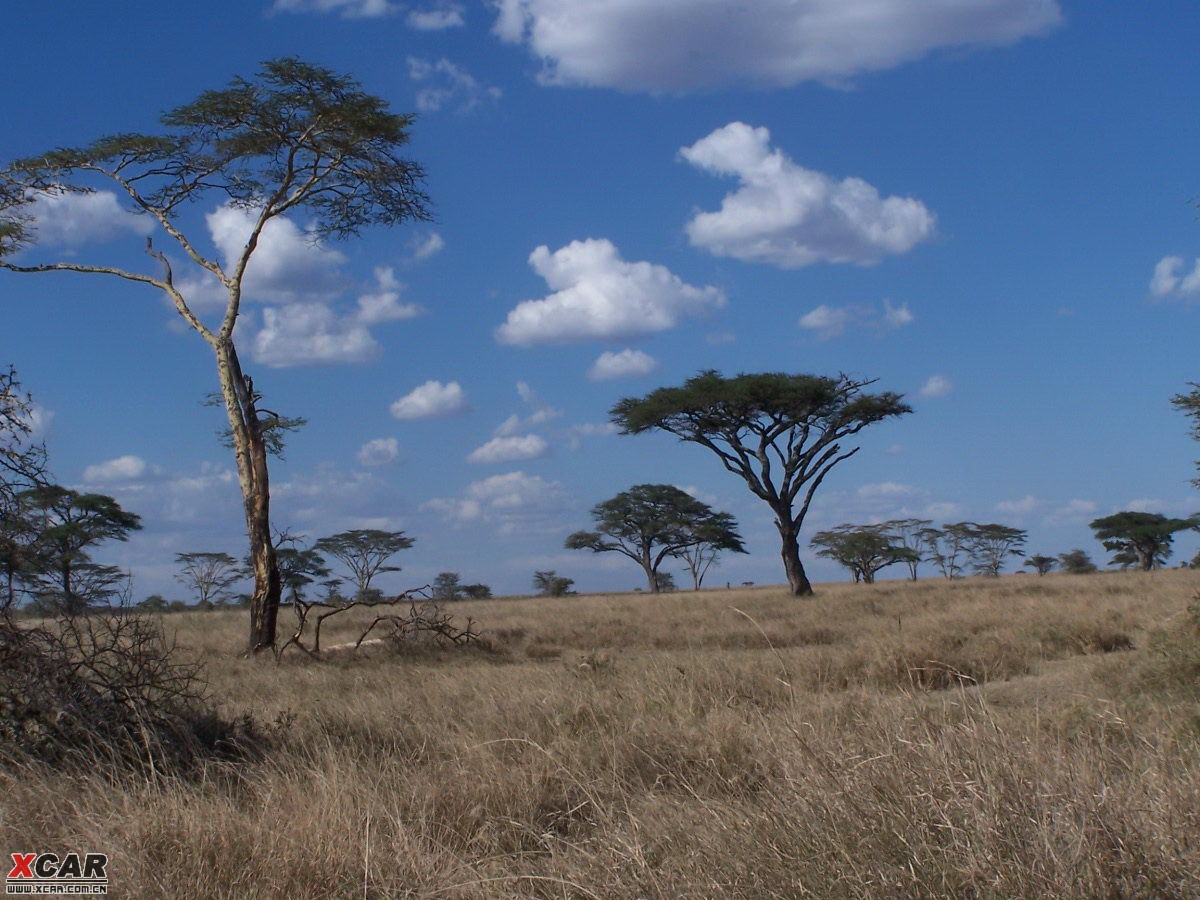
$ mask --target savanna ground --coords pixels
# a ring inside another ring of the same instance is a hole
[[[204,659],[213,697],[227,715],[249,712],[269,730],[273,748],[258,759],[212,764],[186,778],[24,767],[5,776],[1,849],[107,851],[114,895],[134,897],[595,897],[1200,896],[1200,638],[1186,609],[1200,583],[1192,570],[821,586],[815,600],[792,600],[779,588],[465,602],[449,607],[456,616],[474,616],[485,637],[477,647],[335,654],[321,665],[292,652],[280,664],[239,658],[246,613],[189,613],[165,618],[184,648]],[[334,619],[322,644],[353,638],[355,629]]]

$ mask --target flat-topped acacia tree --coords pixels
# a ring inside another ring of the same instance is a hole
[[[270,220],[303,211],[314,239],[344,239],[371,225],[428,219],[427,198],[419,188],[423,170],[398,152],[408,140],[412,116],[393,114],[382,99],[364,93],[356,80],[291,57],[267,61],[253,79],[235,78],[225,89],[205,91],[194,101],[163,114],[160,134],[117,133],[80,148],[59,149],[11,163],[0,171],[0,267],[25,274],[62,271],[111,276],[154,287],[166,295],[182,319],[208,343],[214,356],[242,493],[254,586],[251,598],[250,651],[273,647],[282,584],[271,537],[268,457],[272,439],[288,421],[258,406],[261,396],[242,367],[234,339],[247,267]],[[32,263],[13,261],[18,252],[37,245],[37,201],[42,196],[94,193],[97,183],[115,187],[200,274],[213,276],[227,295],[224,313],[213,327],[202,321],[177,281],[168,255],[147,238],[146,251],[157,264],[158,274],[66,260]],[[186,233],[178,215],[187,205],[211,198],[250,212],[251,226],[243,248],[222,265]]]
[[[912,412],[899,393],[864,393],[876,380],[783,373],[742,374],[728,379],[710,369],[699,373],[679,387],[657,389],[643,398],[624,398],[611,409],[611,419],[627,435],[657,429],[676,435],[680,440],[700,444],[716,454],[726,469],[744,480],[749,489],[772,509],[782,544],[781,553],[791,592],[796,596],[812,595],[812,588],[800,559],[798,535],[817,489],[834,466],[857,453],[860,447],[844,448],[840,442],[873,423]]]

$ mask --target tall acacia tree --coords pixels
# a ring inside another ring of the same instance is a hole
[[[612,420],[627,435],[658,429],[675,435],[682,441],[697,443],[715,453],[725,468],[742,479],[751,491],[771,508],[781,540],[781,553],[791,593],[799,597],[813,594],[799,554],[799,532],[817,489],[834,466],[857,453],[860,447],[845,448],[841,442],[871,424],[912,412],[911,407],[896,393],[869,394],[863,390],[876,382],[839,375],[835,377],[784,373],[742,374],[728,379],[709,369],[686,381],[681,387],[659,388],[643,398],[624,398],[611,409]]]
[[[162,115],[163,134],[118,133],[81,148],[59,149],[12,163],[0,171],[0,267],[23,273],[63,271],[105,275],[151,286],[165,294],[184,321],[204,339],[213,351],[242,493],[253,577],[249,647],[254,652],[274,645],[281,583],[271,536],[267,438],[280,427],[280,416],[258,407],[260,396],[241,364],[234,339],[247,268],[268,222],[286,214],[304,212],[311,220],[313,239],[344,239],[373,224],[391,225],[410,219],[428,219],[427,199],[418,186],[424,172],[398,153],[408,139],[412,116],[392,114],[383,100],[363,92],[357,80],[291,57],[267,61],[253,79],[235,78],[225,89],[205,91],[196,100]],[[221,321],[211,327],[200,319],[175,277],[169,256],[148,238],[145,251],[158,263],[158,274],[71,261],[19,264],[12,257],[36,241],[36,204],[41,196],[94,193],[96,183],[113,185],[201,274],[215,278],[227,297]],[[250,213],[251,227],[244,246],[223,264],[207,254],[178,221],[185,206],[212,197]]]

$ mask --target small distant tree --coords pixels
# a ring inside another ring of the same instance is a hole
[[[1076,548],[1059,555],[1059,562],[1063,573],[1079,575],[1095,573],[1098,569],[1084,550]]]
[[[687,549],[702,541],[731,549],[741,548],[740,538],[733,526],[733,518],[725,514],[723,518],[706,504],[674,486],[665,484],[639,484],[595,506],[591,512],[596,524],[595,531],[577,531],[565,540],[565,548],[619,553],[638,563],[646,576],[648,589],[658,593],[659,587],[656,575],[665,558],[682,555]]]
[[[305,591],[309,586],[330,576],[331,571],[319,553],[314,549],[296,546],[293,538],[286,537],[276,545],[277,562],[284,597],[293,604],[305,600]]]
[[[533,578],[533,587],[540,595],[557,597],[573,593],[572,588],[574,584],[573,579],[560,576],[553,570],[535,572]]]
[[[1024,566],[1032,568],[1040,576],[1047,574],[1057,567],[1059,563],[1057,558],[1038,554],[1025,559]]]
[[[810,540],[810,545],[817,549],[817,555],[834,560],[849,569],[855,582],[874,583],[876,575],[882,569],[901,562],[911,562],[916,553],[899,544],[884,525],[856,525],[844,524],[826,531],[819,532]]]
[[[680,387],[658,389],[643,398],[624,398],[611,409],[611,418],[624,434],[637,434],[657,429],[674,435],[682,441],[696,443],[714,453],[728,471],[742,479],[751,492],[771,508],[781,540],[781,553],[791,593],[796,597],[813,594],[799,554],[799,533],[818,487],[835,466],[856,454],[860,447],[844,448],[841,442],[872,424],[911,413],[911,407],[896,393],[871,394],[864,392],[875,380],[782,373],[744,374],[728,379],[709,369],[688,380]]]
[[[222,604],[236,593],[232,588],[247,577],[247,572],[235,557],[223,552],[190,552],[176,554],[176,563],[181,567],[175,578],[186,588],[191,591],[198,605],[213,605]]]
[[[148,596],[138,604],[138,608],[144,611],[149,612],[162,613],[168,611],[168,604],[164,597],[160,594],[153,594]]]
[[[1171,555],[1174,536],[1178,532],[1198,527],[1198,522],[1196,518],[1180,519],[1168,518],[1160,514],[1135,511],[1122,511],[1106,517],[1098,518],[1089,523],[1096,537],[1106,549],[1113,553],[1111,563],[1124,569],[1133,567],[1146,572],[1163,565]]]
[[[969,536],[968,545],[973,567],[977,573],[996,578],[1008,556],[1022,556],[1028,533],[1024,530],[994,523],[988,524],[974,525]]]
[[[461,595],[466,598],[471,599],[488,599],[492,597],[492,590],[488,585],[481,583],[472,583],[461,586]]]
[[[113,497],[99,494],[85,494],[56,485],[43,485],[21,493],[17,498],[38,530],[32,551],[33,590],[43,604],[56,604],[59,611],[75,615],[93,604],[105,602],[117,593],[124,574],[92,562],[89,551],[97,545],[111,540],[126,541],[130,533],[141,529],[140,516],[123,509]]]
[[[361,599],[367,597],[372,589],[372,582],[378,575],[390,572],[401,571],[401,567],[386,564],[389,560],[402,550],[410,548],[415,540],[401,532],[391,532],[374,529],[356,529],[342,532],[316,541],[312,548],[320,554],[338,560],[350,571],[356,591],[355,598]]]
[[[973,534],[974,524],[966,522],[943,525],[940,529],[930,527],[922,530],[920,534],[929,554],[927,558],[937,566],[943,577],[949,580],[961,577],[962,571],[970,562],[970,542]]]
[[[672,573],[660,570],[655,572],[655,592],[661,593],[672,592],[678,590]]]
[[[730,513],[716,512],[709,520],[698,524],[693,530],[694,542],[673,554],[686,565],[692,577],[693,591],[699,591],[709,569],[719,561],[721,553],[725,551],[747,554],[737,527],[736,521]]]
[[[459,573],[451,572],[443,572],[438,574],[432,582],[431,593],[433,599],[440,601],[455,601],[460,599],[463,593],[463,587]]]
[[[887,521],[880,526],[896,545],[911,552],[903,560],[909,570],[910,580],[918,581],[918,564],[925,559],[926,544],[923,535],[932,525],[932,521],[915,518],[907,518]]]

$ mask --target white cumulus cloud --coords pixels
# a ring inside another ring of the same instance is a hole
[[[356,320],[365,325],[371,325],[408,319],[421,315],[424,311],[422,307],[414,303],[401,303],[400,299],[404,286],[395,278],[393,269],[389,267],[378,267],[374,270],[377,286],[375,290],[361,295],[357,301]]]
[[[734,121],[679,152],[688,163],[712,175],[737,177],[740,186],[724,198],[718,212],[697,212],[685,227],[692,244],[713,254],[792,270],[820,262],[866,265],[877,263],[886,255],[905,253],[934,234],[935,217],[918,199],[894,196],[882,197],[876,188],[856,176],[839,180],[796,164],[780,150],[771,148],[769,130]]]
[[[129,233],[146,236],[154,231],[155,225],[148,216],[136,214],[122,207],[115,194],[109,191],[98,191],[90,193],[37,193],[31,208],[38,244],[62,247],[72,247],[89,243],[101,243]]]
[[[1178,296],[1176,297],[1191,298],[1200,295],[1200,259],[1196,260],[1191,270],[1186,272],[1186,260],[1177,256],[1163,257],[1156,265],[1150,284],[1151,293],[1157,297]]]
[[[145,460],[135,455],[125,455],[104,462],[86,467],[82,476],[84,482],[90,484],[134,481],[140,479],[149,471],[149,467]]]
[[[368,467],[380,467],[394,464],[399,461],[399,448],[397,438],[374,438],[363,444],[355,456],[360,465]]]
[[[919,398],[928,399],[938,398],[946,396],[952,392],[954,386],[952,380],[943,375],[935,375],[928,378],[922,385],[918,392]]]
[[[596,339],[617,339],[675,328],[685,316],[703,314],[726,304],[721,290],[711,286],[700,288],[689,285],[662,265],[624,261],[615,245],[607,239],[589,239],[574,242],[553,252],[544,244],[533,251],[528,261],[537,274],[545,280],[552,293],[543,299],[522,301],[510,313],[495,334],[500,342],[525,346]]]
[[[415,240],[411,245],[411,261],[420,262],[430,258],[440,252],[445,246],[445,241],[438,232],[430,232],[429,234]]]
[[[863,73],[888,69],[923,57],[942,48],[1008,45],[1027,37],[1045,34],[1063,20],[1057,0],[756,0],[753,4],[720,0],[492,0],[498,15],[492,31],[504,41],[525,45],[543,65],[539,78],[547,84],[610,87],[628,91],[673,92],[732,84],[785,87],[811,80],[838,84]]]
[[[844,307],[834,307],[822,304],[807,313],[800,318],[798,324],[803,328],[814,331],[821,339],[827,339],[841,335],[852,317],[851,311]]]
[[[544,456],[549,448],[547,442],[541,437],[535,434],[503,436],[495,437],[473,451],[467,457],[468,462],[478,464],[492,464],[529,460]]]
[[[658,362],[651,356],[642,351],[627,348],[618,352],[605,351],[596,359],[587,372],[587,377],[593,381],[598,381],[642,377],[657,370]]]
[[[362,363],[369,362],[378,356],[380,348],[366,326],[352,319],[341,318],[327,305],[320,303],[295,303],[285,306],[264,308],[262,312],[263,324],[253,338],[252,351],[255,361],[274,368]]]
[[[429,380],[394,402],[390,408],[392,416],[398,419],[417,419],[449,417],[465,412],[467,408],[467,400],[465,392],[457,381],[445,383],[435,380]]]

